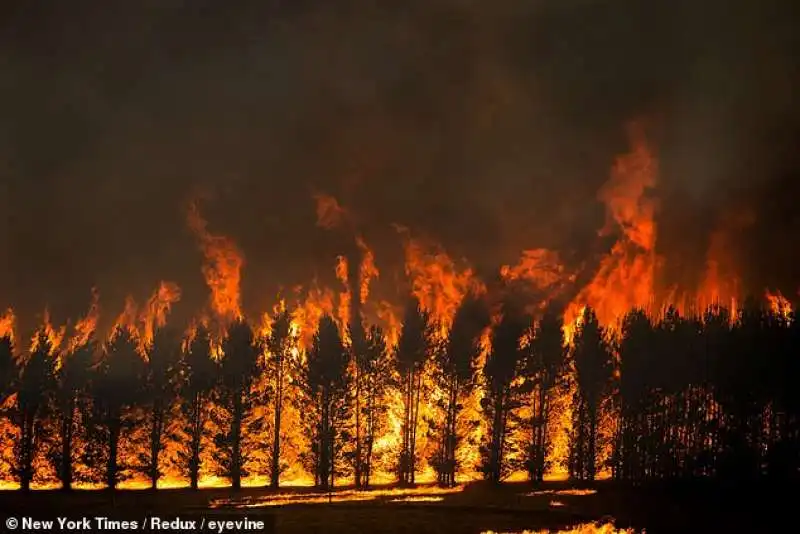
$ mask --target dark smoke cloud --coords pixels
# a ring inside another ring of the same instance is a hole
[[[586,253],[604,216],[595,198],[615,155],[625,150],[624,122],[642,115],[651,119],[661,162],[661,247],[682,251],[690,263],[700,263],[707,233],[726,209],[745,201],[769,207],[749,232],[761,258],[782,249],[764,235],[792,238],[778,214],[793,211],[794,202],[776,208],[773,201],[780,179],[795,189],[797,127],[794,10],[791,2],[598,0],[361,2],[357,1],[189,2],[159,0],[143,2],[70,2],[46,9],[27,2],[7,3],[0,40],[0,184],[2,195],[2,304],[13,305],[23,316],[38,313],[48,303],[57,315],[77,315],[88,303],[90,286],[98,285],[108,311],[116,313],[128,291],[143,299],[162,277],[184,286],[184,307],[197,308],[205,297],[197,247],[184,222],[186,201],[199,193],[210,197],[203,208],[212,230],[233,236],[246,254],[245,303],[256,308],[269,302],[279,284],[290,285],[330,271],[340,238],[315,226],[313,192],[331,193],[356,214],[383,267],[400,261],[400,242],[390,225],[397,222],[426,233],[485,270],[515,259],[521,248],[545,246]],[[750,270],[777,285],[799,273],[760,265]]]

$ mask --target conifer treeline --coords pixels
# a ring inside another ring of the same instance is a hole
[[[13,429],[13,450],[2,451],[8,473],[26,490],[43,469],[65,487],[102,476],[107,487],[116,487],[125,472],[139,471],[155,486],[163,474],[166,444],[179,442],[178,455],[169,461],[197,488],[204,460],[236,489],[255,464],[276,488],[285,469],[283,419],[287,406],[297,407],[297,425],[309,444],[298,456],[318,487],[327,488],[350,476],[358,487],[368,487],[375,476],[375,445],[388,426],[387,394],[394,390],[402,400],[400,439],[392,460],[399,483],[414,483],[422,460],[416,447],[424,405],[435,403],[440,416],[424,425],[435,446],[425,461],[436,470],[439,483],[453,486],[459,473],[476,468],[490,481],[501,482],[514,472],[527,471],[530,481],[544,480],[553,443],[554,399],[573,391],[568,470],[574,479],[591,480],[602,470],[623,481],[707,477],[797,477],[800,460],[800,397],[793,383],[800,374],[800,329],[792,313],[779,313],[750,301],[738,312],[715,308],[698,317],[683,317],[671,308],[657,320],[633,309],[613,332],[600,325],[592,309],[585,309],[569,346],[565,346],[560,311],[552,307],[534,321],[520,308],[506,302],[494,323],[483,301],[467,297],[462,303],[445,338],[439,325],[412,300],[396,347],[390,347],[381,328],[356,325],[344,336],[332,317],[323,316],[309,349],[301,352],[288,310],[275,311],[270,334],[260,337],[244,319],[230,324],[217,352],[210,331],[200,326],[189,341],[167,327],[157,330],[142,354],[137,338],[121,327],[104,344],[95,340],[57,352],[43,329],[29,351],[15,358],[11,337],[0,338],[0,403],[8,428]],[[470,429],[483,424],[478,465],[466,465],[457,453],[464,440],[476,436]],[[481,387],[480,421],[465,416],[465,401]],[[213,461],[203,454],[211,442],[216,447]],[[491,328],[488,349],[481,345],[485,329]],[[269,436],[267,441],[247,439],[248,435]]]

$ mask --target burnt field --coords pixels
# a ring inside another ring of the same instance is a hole
[[[478,482],[450,490],[425,485],[412,488],[383,487],[368,491],[340,488],[328,494],[308,488],[296,488],[277,491],[262,488],[189,490],[185,489],[160,490],[72,491],[0,492],[0,512],[4,518],[28,516],[39,519],[67,516],[98,516],[141,521],[143,517],[188,517],[225,518],[238,517],[265,521],[281,533],[308,532],[344,533],[348,532],[449,532],[460,533],[541,531],[598,532],[610,533],[630,529],[636,532],[776,532],[792,511],[783,503],[789,489],[752,485],[745,489],[720,483],[626,487],[608,481],[580,488],[564,483],[547,483],[536,488],[524,483],[498,486]]]

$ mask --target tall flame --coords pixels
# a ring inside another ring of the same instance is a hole
[[[197,237],[205,259],[202,270],[204,276],[211,293],[210,304],[212,310],[222,322],[229,322],[242,317],[240,290],[241,269],[244,263],[243,256],[234,242],[226,236],[211,234],[207,229],[207,222],[201,215],[197,204],[191,203],[188,215],[188,224]]]
[[[565,335],[568,341],[572,339],[575,324],[586,305],[594,309],[601,323],[613,328],[617,320],[632,308],[651,307],[655,288],[655,270],[659,262],[655,252],[656,228],[655,219],[656,203],[646,195],[657,183],[657,163],[640,128],[632,124],[628,130],[632,147],[628,154],[618,157],[613,167],[610,179],[599,193],[599,197],[606,205],[608,222],[603,232],[609,232],[616,226],[621,234],[608,255],[602,260],[595,276],[578,294],[568,307],[565,314]]]

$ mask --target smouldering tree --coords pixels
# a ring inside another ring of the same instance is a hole
[[[443,422],[433,423],[439,434],[438,446],[433,461],[440,484],[451,487],[455,486],[458,467],[456,453],[464,432],[459,425],[463,402],[475,385],[475,364],[482,349],[480,343],[483,331],[489,325],[490,319],[488,309],[483,301],[470,295],[463,300],[456,313],[447,338],[434,352],[437,380],[443,392],[443,397],[439,405],[445,416]],[[467,424],[477,424],[477,420]]]
[[[363,453],[360,457],[362,462],[361,469],[362,487],[369,487],[373,469],[373,450],[375,439],[383,429],[385,416],[387,409],[385,398],[386,391],[393,384],[393,365],[383,332],[378,326],[372,326],[366,334],[363,352],[359,353],[358,363],[359,375],[362,382],[361,393],[363,397],[363,403],[359,405],[364,426],[363,443]]]
[[[31,350],[21,368],[17,398],[18,416],[21,437],[18,446],[18,468],[21,490],[29,490],[34,476],[33,461],[41,442],[43,412],[48,408],[55,390],[56,380],[55,376],[56,360],[53,345],[43,327],[37,334]]]
[[[197,490],[200,476],[201,456],[203,451],[204,431],[208,416],[208,406],[219,375],[217,362],[212,358],[211,347],[211,338],[209,330],[202,325],[197,327],[192,338],[187,344],[183,353],[183,371],[184,379],[181,385],[182,406],[187,423],[187,431],[189,435],[189,446],[186,457],[191,488]]]
[[[574,456],[573,475],[580,480],[595,480],[597,464],[597,431],[602,398],[608,387],[612,372],[612,360],[605,330],[599,323],[594,311],[587,306],[584,311],[574,337],[573,356],[578,387],[576,403],[576,419],[573,446]]]
[[[346,426],[350,415],[348,393],[350,384],[348,373],[349,355],[343,344],[337,325],[330,316],[325,315],[321,319],[306,361],[302,375],[298,377],[298,383],[308,402],[303,414],[311,447],[311,462],[315,478],[315,486],[321,489],[328,489],[334,486],[335,482],[337,459],[341,454],[340,446],[350,438]]]
[[[269,383],[268,388],[273,404],[274,415],[272,444],[271,449],[270,484],[273,489],[279,488],[280,476],[285,467],[281,462],[281,433],[283,408],[287,396],[289,379],[288,375],[297,347],[298,339],[292,328],[290,311],[283,309],[276,312],[273,317],[270,335],[266,342],[266,371]]]
[[[83,343],[63,353],[60,367],[57,373],[57,390],[56,394],[57,408],[60,420],[60,430],[61,450],[57,460],[59,468],[58,475],[64,490],[69,491],[72,487],[74,475],[73,468],[75,434],[78,416],[89,397],[90,375],[95,356],[98,352],[98,344],[92,335]]]
[[[429,354],[431,335],[431,326],[428,313],[422,310],[417,299],[412,299],[406,309],[395,360],[402,385],[403,399],[403,417],[401,450],[398,464],[399,472],[399,480],[401,484],[414,484],[416,471],[416,447],[420,400],[424,368]]]
[[[546,309],[544,314],[536,324],[529,351],[529,358],[526,373],[535,385],[531,414],[531,441],[527,464],[529,479],[534,482],[542,482],[548,467],[546,460],[550,447],[548,430],[551,408],[551,400],[558,375],[563,369],[567,352],[563,335],[563,318],[552,305]]]
[[[167,419],[177,395],[177,375],[181,352],[181,338],[178,332],[167,328],[160,328],[154,332],[153,340],[147,348],[147,359],[145,367],[144,383],[145,393],[143,400],[148,409],[149,441],[149,447],[144,456],[143,463],[151,484],[151,489],[156,489],[158,481],[161,477],[160,464],[161,453],[164,449],[165,441],[168,436],[166,430]]]
[[[526,349],[521,347],[523,338],[530,330],[531,320],[516,305],[505,301],[502,311],[502,318],[493,331],[491,337],[491,350],[487,357],[483,371],[486,382],[487,394],[482,400],[482,407],[489,424],[489,442],[482,447],[483,463],[483,470],[487,478],[494,483],[500,483],[508,474],[508,466],[505,461],[508,450],[508,439],[509,421],[521,401],[519,392],[515,389],[514,381],[519,375],[525,359]]]
[[[242,477],[246,476],[244,465],[247,459],[242,447],[243,439],[243,422],[252,402],[251,387],[259,371],[259,357],[262,351],[251,327],[244,319],[238,319],[230,325],[222,344],[224,356],[221,363],[221,399],[230,417],[230,423],[226,433],[218,437],[217,441],[223,473],[230,478],[234,490],[240,489]]]
[[[138,351],[137,341],[129,329],[119,326],[113,333],[111,339],[106,343],[101,360],[94,368],[91,378],[93,385],[94,432],[99,435],[93,436],[94,440],[105,442],[105,449],[102,453],[106,460],[106,484],[109,489],[114,489],[121,480],[121,474],[126,465],[120,465],[118,456],[121,433],[134,423],[129,412],[141,403],[145,373],[144,360]]]

